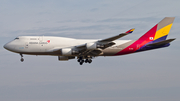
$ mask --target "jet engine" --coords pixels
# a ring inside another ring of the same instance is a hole
[[[95,43],[86,43],[86,47],[88,50],[92,50],[97,49],[97,44]]]
[[[76,50],[74,50],[70,48],[65,48],[61,49],[61,55],[65,56],[69,56],[78,54],[79,52]]]
[[[104,48],[104,45],[103,44],[91,43],[86,43],[86,46],[87,50],[94,50],[98,48]]]
[[[65,49],[61,49],[61,55],[68,56],[72,55],[72,49],[70,48],[63,48]]]
[[[74,59],[76,57],[70,56],[58,56],[58,60],[61,61],[68,61],[70,59]]]

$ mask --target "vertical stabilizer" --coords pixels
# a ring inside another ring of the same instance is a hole
[[[162,20],[152,28],[146,33],[141,37],[138,39],[141,40],[147,41],[145,43],[153,41],[154,42],[158,42],[164,40],[166,40],[167,36],[168,35],[172,25],[175,18],[176,17],[166,17]]]
[[[163,20],[158,23],[157,29],[156,33],[154,37],[154,42],[156,40],[158,42],[162,40],[165,40],[167,38],[167,34],[168,35],[172,25],[175,18],[176,17],[165,17]]]

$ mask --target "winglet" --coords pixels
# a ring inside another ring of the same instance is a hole
[[[136,29],[134,28],[132,29],[131,29],[124,33],[131,33]]]

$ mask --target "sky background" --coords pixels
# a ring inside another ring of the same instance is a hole
[[[0,80],[0,100],[3,101],[180,101],[180,63],[179,59],[180,55],[180,46],[179,48],[180,38],[179,29],[180,23],[180,0],[0,0]],[[178,38],[174,41],[173,41],[170,47],[150,51],[127,55],[114,57],[99,57],[94,59],[93,63],[80,66],[77,60],[71,60],[67,62],[58,61],[58,58],[54,56],[34,56],[24,55],[25,62],[21,63],[20,60],[20,55],[15,53],[10,52],[4,49],[3,45],[18,36],[30,35],[43,36],[55,36],[90,39],[101,39],[110,37],[126,31],[132,28],[136,28],[132,34],[124,37],[121,39],[137,39],[165,17],[176,17],[169,35],[168,38]]]

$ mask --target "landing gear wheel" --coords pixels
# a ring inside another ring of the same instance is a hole
[[[79,56],[78,60],[77,60],[81,66],[82,64],[83,66],[84,61],[86,63],[90,63],[88,64],[92,63],[92,57],[85,57]],[[85,58],[85,59],[84,60],[84,58]]]
[[[19,60],[22,62],[25,60],[22,58]]]
[[[91,59],[87,59],[86,58],[85,63],[91,63],[93,61]]]
[[[20,52],[21,59],[20,60],[22,63],[24,61],[23,56]]]
[[[90,58],[88,61],[89,65],[92,61]]]
[[[85,62],[86,63],[90,60],[86,59]]]
[[[81,66],[84,62],[84,60],[80,60],[79,64],[80,63]]]
[[[84,63],[80,62],[80,66],[81,65]]]
[[[80,56],[78,60],[77,60],[80,64],[81,66],[84,62],[83,57]]]

